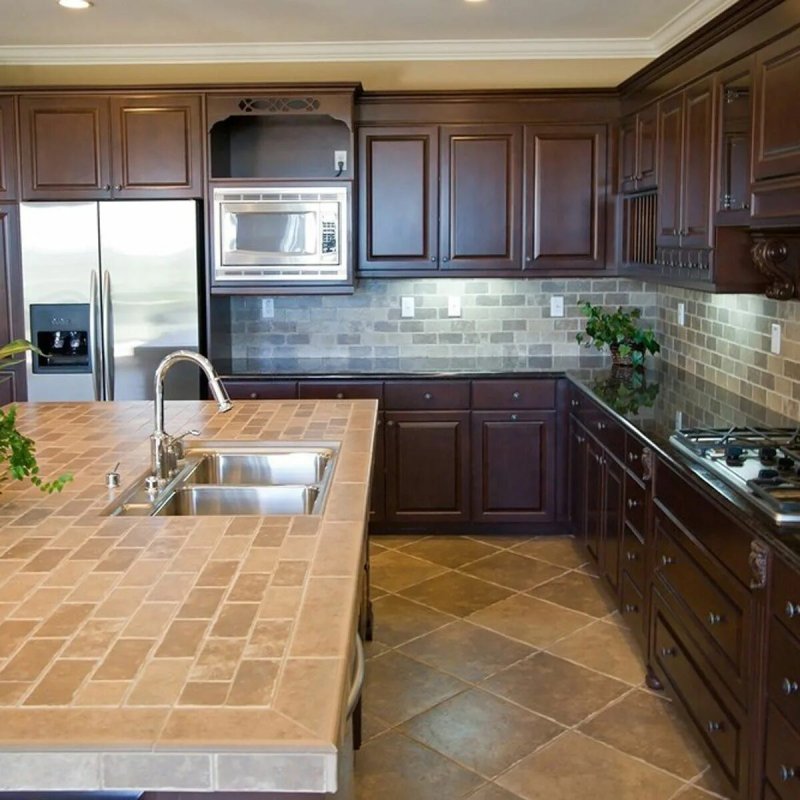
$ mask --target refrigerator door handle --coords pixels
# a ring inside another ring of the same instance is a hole
[[[103,399],[103,393],[102,376],[104,372],[101,346],[100,341],[100,329],[99,318],[100,314],[99,291],[99,280],[97,270],[92,270],[90,277],[89,300],[89,336],[91,344],[91,361],[93,393],[96,401]]]
[[[113,402],[115,385],[113,322],[113,306],[111,292],[111,280],[109,271],[104,271],[103,276],[102,305],[103,335],[103,349],[105,399]]]

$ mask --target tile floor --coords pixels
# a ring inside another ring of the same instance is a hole
[[[364,692],[364,744],[356,756],[356,800],[583,800],[713,800],[720,786],[706,759],[666,699],[645,689],[639,646],[621,624],[608,595],[580,547],[570,538],[375,536],[370,542],[375,623],[374,641],[367,646],[367,674]]]

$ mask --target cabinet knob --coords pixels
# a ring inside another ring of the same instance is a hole
[[[785,610],[785,614],[789,619],[794,618],[800,616],[800,605],[790,601],[786,605]]]
[[[721,623],[722,619],[721,615],[720,615],[712,611],[708,613],[707,619],[710,625],[717,625]]]
[[[381,427],[382,423],[383,422],[379,419],[377,419],[376,422],[376,427]]]
[[[661,555],[661,562],[663,566],[667,566],[671,565],[675,563],[675,559],[673,557],[666,555]]]
[[[427,401],[428,401],[432,399],[432,395],[430,392],[426,392],[423,394],[423,398]]]
[[[579,406],[579,401],[576,399],[572,399],[570,402],[571,407],[574,408],[578,408]]]
[[[527,256],[526,258],[526,262],[529,263],[533,260],[531,256]]]
[[[385,424],[389,427],[393,427],[395,423],[394,422],[393,420],[388,420]]]
[[[518,417],[518,415],[516,414],[511,414],[510,418],[512,422],[513,421],[517,421]]]
[[[437,259],[436,258],[435,256],[431,256],[430,259],[431,262],[434,263],[435,263]]]
[[[675,657],[677,654],[676,648],[672,647],[663,647],[659,650],[662,657]]]
[[[638,612],[638,605],[628,603],[623,606],[623,611],[626,613],[634,613]]]
[[[720,721],[709,720],[706,727],[709,733],[714,733],[719,732],[723,730],[723,723],[719,722]]]
[[[250,399],[257,399],[258,397],[257,393],[255,392],[251,392],[249,395]]]
[[[577,441],[579,444],[583,444],[586,440],[585,441],[585,437],[579,435],[577,436],[576,437]]]
[[[121,191],[123,187],[122,186],[121,184],[116,184],[118,185],[114,185],[114,191],[117,192]]]
[[[512,394],[512,398],[515,400],[519,400],[521,396],[519,391],[514,391]]]
[[[336,398],[339,399],[343,399],[344,397],[344,393],[342,392],[337,392],[336,394]]]
[[[782,764],[779,768],[779,776],[782,781],[787,782],[796,778],[797,776],[797,771],[795,767],[786,766]]]
[[[596,424],[596,428],[598,431],[602,431],[606,429],[606,424],[602,422],[597,422]]]
[[[626,554],[626,560],[630,562],[633,562],[638,560],[638,554],[632,551],[627,551]]]
[[[627,507],[630,511],[631,510],[638,507],[640,503],[636,500],[632,498],[628,498],[627,501]]]
[[[799,692],[800,690],[800,684],[796,681],[788,678],[784,678],[781,687],[783,692],[786,696],[790,696]]]
[[[107,184],[102,187],[104,191],[109,192],[111,189],[111,185],[109,184]]]
[[[443,262],[447,262],[449,261],[449,257],[448,256],[444,256],[442,259]]]
[[[673,228],[671,232],[671,235],[676,236],[680,233],[679,232],[677,228]]]
[[[631,452],[628,453],[628,459],[629,463],[633,463],[639,460],[639,455],[631,451]]]

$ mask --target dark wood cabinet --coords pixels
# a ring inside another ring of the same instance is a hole
[[[679,94],[658,103],[658,168],[659,182],[657,243],[661,246],[677,246],[679,242],[679,232],[681,225],[681,186],[682,164],[683,112],[683,97]]]
[[[0,101],[0,202],[15,200],[17,196],[17,167],[15,99],[10,96],[1,96]]]
[[[621,122],[619,132],[619,187],[622,192],[636,192],[654,188],[657,183],[656,159],[657,125],[657,105],[652,105],[647,108],[626,118]]]
[[[16,205],[0,205],[0,346],[24,335],[24,324],[22,312],[21,282],[19,272],[19,257],[17,237],[18,221],[18,211]],[[24,397],[25,379],[25,368],[23,362],[11,367],[6,367],[3,371],[3,378],[0,382],[0,406]]]
[[[615,592],[619,592],[619,575],[620,553],[623,535],[623,506],[624,496],[622,467],[606,451],[601,457],[603,496],[600,553],[599,561],[602,572]]]
[[[572,531],[576,538],[582,541],[587,541],[587,499],[588,493],[587,480],[589,449],[587,433],[574,417],[571,417],[569,427],[568,496],[568,511]]]
[[[448,126],[441,128],[440,235],[440,258],[442,270],[475,270],[483,272],[498,270],[518,270],[521,264],[522,200],[522,126],[482,125],[472,127]]]
[[[359,133],[359,243],[358,266],[360,270],[430,270],[438,267],[438,183],[439,173],[438,130],[436,126],[392,128],[362,128]]]
[[[224,385],[231,399],[238,400],[280,400],[297,398],[297,381],[290,380],[284,381],[271,381],[254,379],[250,380],[226,379]]]
[[[178,198],[202,196],[200,96],[159,95],[151,96],[60,95],[24,95],[19,98],[22,192],[23,200],[38,200],[132,198]]]
[[[408,520],[418,523],[465,521],[469,519],[469,482],[470,470],[469,447],[469,411],[387,411],[385,416],[386,480],[386,517],[389,522]]]
[[[525,269],[547,271],[565,269],[588,270],[603,269],[605,265],[606,153],[606,126],[574,126],[527,126],[526,131],[526,184],[527,204]]]

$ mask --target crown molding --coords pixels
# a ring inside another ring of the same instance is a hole
[[[697,0],[689,6],[666,23],[649,38],[657,52],[657,56],[661,56],[673,47],[739,1],[740,0]]]

